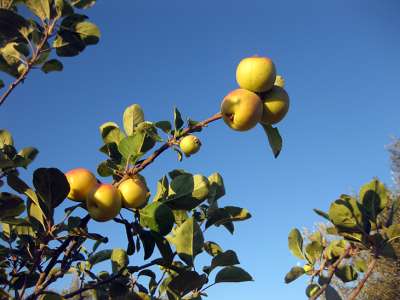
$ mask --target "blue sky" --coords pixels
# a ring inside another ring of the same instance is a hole
[[[210,231],[208,239],[218,241],[224,249],[235,249],[244,268],[252,274],[256,281],[249,283],[220,285],[209,290],[209,299],[269,298],[274,299],[304,299],[305,280],[286,286],[283,282],[284,274],[298,261],[287,251],[287,235],[292,227],[311,227],[321,219],[312,212],[312,208],[328,209],[329,203],[342,193],[357,192],[360,185],[376,176],[391,186],[388,154],[385,147],[399,131],[399,98],[400,41],[398,36],[400,3],[395,0],[379,1],[359,0],[313,1],[222,0],[186,1],[171,0],[167,1],[101,1],[86,13],[102,30],[101,42],[78,57],[63,60],[65,68],[64,72],[46,75],[35,72],[14,93],[0,109],[0,125],[12,131],[19,147],[33,145],[41,151],[31,170],[41,166],[55,166],[64,171],[77,167],[85,167],[95,171],[97,164],[105,157],[97,150],[101,144],[97,126],[107,121],[121,122],[123,110],[131,103],[140,103],[148,120],[155,121],[171,118],[173,106],[177,106],[184,116],[199,120],[218,112],[221,99],[231,90],[236,88],[235,69],[241,58],[255,54],[269,56],[275,61],[279,73],[286,78],[287,90],[291,98],[291,107],[286,119],[278,126],[284,138],[284,148],[278,160],[273,159],[261,126],[244,133],[231,131],[223,122],[215,123],[199,135],[203,143],[200,153],[178,164],[172,151],[159,158],[151,167],[143,172],[153,192],[156,180],[173,168],[179,167],[194,173],[209,174],[218,170],[224,177],[227,193],[221,204],[243,206],[251,211],[253,219],[237,225],[234,237],[221,228]],[[122,228],[108,224],[91,224],[92,229],[112,236],[109,247],[125,247],[125,235]]]

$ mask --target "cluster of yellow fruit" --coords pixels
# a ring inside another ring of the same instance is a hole
[[[92,219],[100,222],[104,222],[112,219],[118,215],[122,207],[138,209],[142,207],[146,204],[149,194],[149,192],[145,184],[137,177],[125,180],[117,187],[111,184],[99,183],[97,179],[92,172],[84,168],[78,168],[70,171],[65,174],[70,186],[70,191],[67,197],[72,200],[86,203],[86,207]]]
[[[221,111],[223,119],[228,126],[233,129],[239,131],[245,131],[254,127],[259,123],[266,125],[271,125],[280,122],[285,116],[289,109],[289,97],[287,93],[284,89],[284,81],[282,77],[276,74],[276,69],[274,64],[270,58],[254,56],[243,59],[239,64],[236,71],[236,79],[240,88],[233,91],[224,97],[221,106]]]

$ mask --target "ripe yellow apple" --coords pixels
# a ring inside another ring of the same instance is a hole
[[[188,135],[184,137],[183,137],[180,142],[179,144],[180,148],[185,155],[188,156],[189,156],[196,153],[200,150],[201,144],[200,140],[195,136],[193,135]]]
[[[92,189],[89,193],[86,201],[87,209],[91,217],[95,220],[100,222],[104,222],[112,219],[117,216],[121,209],[121,203],[122,205],[121,196],[119,190],[110,184],[100,184]]]
[[[236,89],[225,96],[222,102],[221,107],[221,111],[224,122],[230,127],[235,130],[240,131],[245,131],[250,129],[254,127],[261,119],[263,111],[263,106],[260,97],[256,94],[252,92],[245,89]]]
[[[122,204],[124,207],[133,208],[141,208],[146,204],[149,192],[145,184],[138,178],[129,178],[121,183],[118,188],[121,194]]]
[[[280,122],[284,118],[287,113],[289,109],[290,102],[289,97],[286,91],[282,88],[278,86],[273,86],[272,90],[260,96],[262,100],[263,106],[263,112],[261,120],[261,123],[268,125],[273,124]]]
[[[88,170],[84,168],[77,168],[67,172],[65,175],[69,183],[70,187],[70,191],[67,197],[72,200],[81,202],[86,201],[87,196],[90,190],[92,190],[97,184],[97,180],[95,176]]]
[[[241,88],[249,90],[255,92],[264,92],[270,90],[273,86],[276,76],[276,69],[274,64],[270,58],[264,57],[255,56],[251,57],[248,57],[241,60],[237,68],[236,73],[236,78],[237,82]]]

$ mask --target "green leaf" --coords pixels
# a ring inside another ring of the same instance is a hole
[[[114,173],[114,172],[113,168],[111,168],[109,160],[108,160],[100,163],[97,168],[97,173],[102,177],[108,177],[113,175]]]
[[[376,178],[370,182],[362,187],[360,190],[360,197],[363,207],[368,215],[370,220],[375,221],[379,213],[385,208],[388,203],[389,196],[385,185],[378,180]]]
[[[129,259],[127,254],[125,250],[121,248],[116,248],[112,250],[111,257],[110,257],[112,265],[112,269],[113,273],[117,273],[128,266],[129,262]]]
[[[267,135],[269,142],[269,144],[273,152],[275,158],[277,158],[279,155],[282,149],[282,138],[277,128],[274,127],[270,125],[266,125],[262,124],[262,128],[263,127],[265,132]]]
[[[157,190],[155,195],[153,199],[153,202],[165,200],[168,195],[169,185],[168,179],[166,176],[162,176],[164,177],[157,181]]]
[[[222,176],[218,173],[212,173],[208,178],[209,184],[210,186],[208,199],[209,197],[209,203],[211,203],[217,200],[225,195],[225,189],[223,180]]]
[[[139,233],[140,241],[141,239],[144,250],[144,260],[146,260],[152,256],[155,246],[155,240],[152,235],[150,231],[142,230],[140,230]]]
[[[169,243],[164,237],[157,233],[152,231],[150,231],[151,235],[153,238],[161,255],[166,262],[168,264],[172,263],[173,257],[174,257],[174,253],[172,251],[171,247]]]
[[[214,257],[213,258],[210,267],[206,267],[205,266],[204,271],[208,274],[214,269],[217,267],[231,266],[233,265],[240,264],[236,254],[233,250],[227,250],[227,251],[220,253]]]
[[[241,268],[239,267],[233,266],[229,266],[220,270],[217,274],[215,278],[215,283],[226,282],[238,282],[253,281],[251,275]]]
[[[45,20],[50,18],[50,1],[48,0],[24,0],[25,5],[36,15],[42,20]]]
[[[171,242],[175,245],[177,253],[182,260],[188,265],[193,266],[195,256],[202,252],[203,249],[204,239],[201,228],[200,227],[193,217],[186,220],[182,225],[178,227],[174,233],[174,235],[171,239]]]
[[[43,72],[47,74],[47,73],[55,71],[62,71],[63,69],[63,65],[59,60],[55,59],[52,59],[47,61],[42,65],[41,69]]]
[[[6,192],[2,192],[1,194],[0,192],[0,219],[19,216],[19,215],[23,213],[25,209],[24,201],[22,199],[15,195]]]
[[[343,281],[344,283],[353,281],[357,279],[358,278],[358,274],[354,268],[350,265],[340,265],[335,271],[335,275]]]
[[[365,260],[361,258],[355,258],[353,261],[354,268],[359,272],[363,273],[366,272],[367,268],[367,264]]]
[[[207,241],[209,242],[205,242],[203,248],[204,246],[204,250],[210,255],[214,257],[223,252],[222,248],[216,243],[211,241]]]
[[[329,215],[325,212],[322,211],[318,209],[313,209],[313,210],[315,213],[329,221],[330,221]]]
[[[309,284],[306,289],[306,295],[307,297],[311,297],[317,293],[320,289],[320,286],[317,284]]]
[[[91,8],[96,2],[96,0],[72,0],[71,3],[74,6],[80,9],[84,9]]]
[[[174,125],[175,131],[176,131],[181,128],[184,124],[184,122],[181,116],[181,115],[180,111],[176,108],[174,108]]]
[[[348,246],[348,242],[344,240],[332,240],[326,249],[326,252],[325,252],[328,259],[334,259],[338,258],[345,253],[346,250]]]
[[[24,38],[21,32],[28,31],[29,23],[25,20],[26,19],[12,10],[0,8],[0,29],[2,44],[10,41],[21,40],[21,42]]]
[[[142,209],[140,211],[140,224],[143,226],[164,236],[170,232],[173,226],[174,222],[174,216],[171,209],[166,205],[161,202],[152,202]]]
[[[186,271],[181,273],[170,281],[168,285],[169,291],[179,296],[179,299],[190,292],[194,290],[200,290],[205,283],[207,283],[207,276],[204,274],[200,275],[194,271]]]
[[[67,196],[69,194],[70,188],[68,181],[63,172],[58,169],[54,168],[40,168],[35,170],[33,174],[33,184],[41,198],[46,204],[49,208],[53,209],[60,205]]]
[[[340,227],[344,229],[355,230],[363,230],[363,217],[362,213],[360,209],[360,205],[355,198],[346,195],[342,195],[341,198],[333,202],[330,207],[329,212],[329,217],[333,224]]]
[[[17,155],[15,156],[14,161],[16,165],[17,166],[25,168],[35,159],[39,152],[36,148],[30,147],[26,147],[19,151]]]
[[[315,241],[313,241],[305,246],[305,255],[308,261],[312,264],[313,264],[318,261],[321,257],[324,248],[319,242]]]
[[[85,44],[86,45],[93,45],[98,43],[101,35],[99,29],[95,24],[88,21],[84,21],[82,22],[78,22],[73,25],[75,26],[69,29],[71,30],[79,35],[81,39]]]
[[[112,254],[113,250],[108,249],[106,250],[102,250],[95,253],[89,256],[88,261],[89,262],[91,266],[93,266],[99,263],[110,259]]]
[[[155,126],[160,129],[164,132],[168,134],[171,132],[172,126],[170,122],[168,121],[160,121],[155,123]]]
[[[179,209],[190,210],[196,207],[202,203],[207,197],[209,192],[209,183],[207,178],[199,174],[194,175],[188,174],[183,174],[173,178],[170,184],[169,191],[168,199],[165,203],[173,209]]]
[[[54,0],[55,17],[54,15],[54,17],[58,19],[59,18],[73,14],[73,9],[70,3],[65,0]]]
[[[217,226],[231,224],[235,221],[243,221],[249,219],[251,216],[247,209],[231,206],[225,206],[227,207],[214,209],[211,211],[209,211],[206,224],[206,229],[213,225]],[[233,228],[231,229],[229,228],[233,226],[227,225],[230,227],[226,228],[233,233]]]
[[[292,267],[291,269],[286,275],[284,279],[284,280],[286,284],[290,283],[298,278],[304,274],[306,273],[302,267],[299,267],[295,266],[297,267]]]
[[[105,123],[99,127],[102,138],[105,144],[114,143],[119,144],[121,140],[125,138],[125,134],[118,128],[117,124],[116,124],[112,122],[107,122]]]
[[[37,196],[35,192],[22,180],[17,176],[12,174],[7,175],[7,182],[9,186],[17,192],[21,194],[23,194],[29,197],[35,204],[39,206],[39,201]]]
[[[4,147],[4,145],[9,145],[13,146],[14,143],[13,140],[12,136],[10,132],[4,129],[2,131],[0,128],[0,149]]]
[[[136,134],[134,135],[125,137],[118,145],[118,149],[119,151],[125,159],[130,161],[133,165],[143,154],[141,151],[145,138],[145,135],[140,134]]]
[[[300,259],[304,259],[305,258],[303,254],[303,239],[301,234],[299,230],[295,228],[290,231],[288,238],[288,245],[289,249],[294,256]]]
[[[385,233],[388,239],[391,240],[396,240],[400,238],[400,224],[392,224],[392,225],[388,227],[385,231]]]
[[[135,128],[139,123],[144,122],[144,113],[141,107],[137,104],[134,104],[126,108],[123,114],[123,121],[124,129],[125,131],[128,136],[133,134],[135,130]]]

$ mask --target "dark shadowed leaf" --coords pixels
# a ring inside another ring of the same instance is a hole
[[[330,221],[329,215],[326,213],[318,209],[313,209],[315,213],[329,221]]]
[[[102,250],[95,253],[89,256],[88,261],[92,267],[94,265],[109,259],[111,258],[112,252],[114,250],[108,249],[106,250]]]
[[[62,71],[63,69],[63,65],[59,60],[55,59],[52,59],[47,61],[42,65],[41,69],[45,74],[56,71]]]
[[[170,232],[173,226],[174,222],[174,216],[171,209],[166,205],[161,202],[152,202],[142,209],[140,211],[140,221],[141,225],[164,236]]]
[[[30,147],[26,147],[19,151],[17,155],[16,155],[14,159],[15,165],[20,167],[27,168],[27,167],[36,157],[39,152],[36,148]]]
[[[38,193],[42,199],[46,204],[52,208],[54,208],[61,204],[62,202],[67,196],[70,190],[69,184],[63,172],[55,168],[40,168],[34,171],[33,178],[33,183]]]
[[[155,126],[160,129],[164,132],[168,134],[171,132],[172,126],[170,122],[168,121],[160,121],[155,123]]]
[[[231,266],[233,265],[240,264],[236,254],[233,250],[228,250],[219,254],[213,258],[210,266],[205,268],[205,272],[209,274],[211,271],[217,267]]]
[[[209,242],[205,242],[203,248],[204,246],[204,250],[210,255],[214,257],[223,252],[222,248],[216,243],[211,241],[207,241]]]
[[[11,194],[6,192],[2,192],[1,194],[0,192],[0,219],[19,216],[25,209],[24,201],[16,195]]]
[[[282,138],[277,128],[274,127],[270,125],[266,125],[262,124],[262,126],[264,129],[265,133],[266,133],[268,138],[269,144],[273,152],[275,158],[277,158],[279,155],[282,149]]]
[[[181,115],[180,111],[176,108],[174,108],[174,126],[175,130],[177,130],[181,128],[184,124],[184,122],[181,116]]]
[[[330,285],[329,284],[325,291],[324,295],[325,295],[326,300],[342,300],[342,299],[338,292]]]
[[[150,258],[153,253],[155,246],[155,241],[152,235],[149,231],[143,230],[142,229],[139,233],[140,240],[142,241],[144,252],[144,260],[146,260],[149,258]]]
[[[239,267],[233,266],[229,266],[220,270],[217,274],[215,278],[215,283],[226,282],[238,282],[253,281],[251,275],[241,268]]]
[[[343,281],[344,283],[353,281],[357,279],[358,278],[358,274],[356,270],[350,265],[340,265],[335,271],[335,275]]]
[[[171,247],[169,243],[164,237],[159,234],[155,232],[151,232],[151,234],[153,237],[157,247],[161,255],[168,265],[169,264],[172,262],[174,255],[172,251]]]
[[[360,188],[360,199],[363,206],[370,220],[375,221],[378,215],[387,205],[389,196],[385,185],[378,180],[375,179]]]
[[[182,297],[183,296],[187,294],[191,291],[199,289],[206,283],[208,282],[207,277],[205,274],[201,275],[194,271],[186,271],[181,273],[177,276],[173,278],[170,282],[168,286],[174,293]]]
[[[305,274],[304,268],[295,266],[297,267],[292,267],[291,269],[286,275],[284,279],[284,280],[286,284],[290,283],[298,278],[304,274]]]

